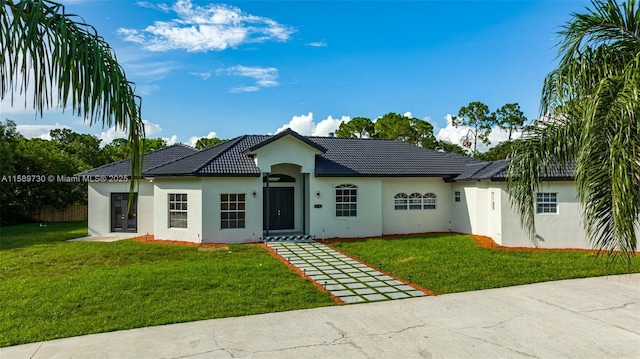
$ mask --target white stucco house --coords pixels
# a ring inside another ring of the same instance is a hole
[[[316,239],[338,237],[348,238],[400,234],[450,231],[488,236],[502,246],[532,246],[521,228],[517,214],[511,209],[505,183],[507,165],[503,162],[482,162],[466,156],[433,151],[397,141],[324,137],[304,137],[290,129],[274,135],[248,135],[235,138],[217,146],[199,151],[183,145],[176,145],[144,155],[143,176],[128,215],[129,159],[110,164],[79,174],[94,179],[89,184],[89,234],[102,236],[123,232],[139,235],[152,234],[158,239],[177,240],[193,242],[237,243],[256,242],[278,236],[310,236]],[[588,248],[581,222],[581,214],[570,172],[546,178],[536,203],[539,246],[551,248]]]

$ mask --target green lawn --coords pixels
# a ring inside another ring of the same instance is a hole
[[[332,243],[333,247],[376,267],[382,264],[382,269],[400,278],[408,279],[422,287],[440,294],[518,285],[546,281],[635,272],[640,272],[640,259],[635,256],[629,268],[622,260],[614,261],[607,257],[584,252],[568,251],[507,251],[487,249],[477,246],[471,237],[460,235],[445,234],[393,239],[373,239],[351,242],[342,242]]]
[[[319,291],[308,281],[302,279],[268,254],[264,249],[255,245],[232,245],[222,250],[203,250],[192,247],[140,243],[129,240],[110,243],[68,242],[64,240],[87,235],[87,222],[74,223],[54,223],[44,227],[34,224],[0,228],[0,346],[5,346],[79,335],[170,323],[335,305],[328,294]]]

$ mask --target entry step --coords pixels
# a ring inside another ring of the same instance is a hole
[[[314,242],[314,236],[310,235],[274,235],[272,236],[267,236],[262,239],[265,242],[295,242],[310,243]]]

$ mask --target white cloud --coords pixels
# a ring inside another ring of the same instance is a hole
[[[343,116],[339,119],[335,119],[330,116],[316,124],[313,120],[313,113],[309,112],[307,115],[293,116],[290,122],[280,127],[276,132],[277,133],[289,128],[298,133],[305,136],[328,136],[328,134],[336,131],[340,123],[349,121],[351,117]]]
[[[247,77],[256,81],[254,85],[246,86],[242,86],[234,87],[228,91],[232,93],[253,92],[257,91],[263,87],[267,87],[278,86],[277,78],[278,74],[278,70],[273,67],[253,67],[238,65],[227,68],[223,68],[216,70],[216,74],[221,75]]]
[[[437,140],[445,140],[460,145],[460,141],[463,136],[466,136],[470,128],[466,126],[454,127],[452,123],[453,115],[447,113],[446,118],[447,125],[445,128],[441,128],[436,135]],[[484,152],[491,148],[508,139],[508,132],[496,126],[494,126],[489,136],[490,145],[485,145],[478,141],[477,146],[477,151]],[[512,138],[520,138],[522,133],[518,131],[512,134]]]
[[[210,78],[211,77],[211,73],[209,72],[191,72],[190,74],[194,76],[199,77],[204,80],[206,80]]]
[[[141,7],[146,8],[163,11],[163,12],[167,13],[170,11],[170,7],[167,5],[163,3],[159,3],[157,4],[146,1],[139,1],[135,4]]]
[[[311,135],[315,127],[313,120],[313,113],[309,111],[308,115],[293,116],[291,120],[286,124],[276,130],[276,134],[288,128],[302,135],[307,136]]]
[[[101,132],[101,134],[97,137],[102,140],[101,145],[102,147],[110,143],[117,138],[128,138],[127,132],[119,128],[112,126],[106,131]],[[154,135],[158,135],[163,130],[159,125],[143,119],[143,122],[145,130],[145,136],[148,138],[154,137]],[[163,138],[168,142],[173,139],[174,142],[172,144],[178,139],[175,135],[170,138]]]
[[[294,30],[271,19],[245,13],[238,7],[222,4],[209,4],[202,6],[192,4],[190,0],[178,0],[170,9],[165,5],[156,5],[145,2],[138,2],[139,6],[172,12],[178,17],[169,21],[157,21],[142,30],[127,28],[121,28],[117,31],[127,41],[141,44],[146,50],[155,51],[185,50],[189,52],[221,51],[230,47],[235,48],[245,43],[252,43],[270,41],[287,41]]]
[[[348,116],[343,116],[339,119],[335,119],[330,116],[326,119],[321,121],[317,124],[312,136],[327,136],[331,133],[335,133],[340,124],[344,122],[348,122],[352,119]]]
[[[413,116],[411,112],[405,112],[403,115],[403,116],[408,118],[412,118]]]
[[[329,45],[325,42],[309,42],[311,43],[307,43],[306,46],[315,47],[325,47]]]
[[[231,93],[238,93],[251,92],[255,92],[259,90],[260,88],[257,86],[239,86],[229,89],[230,94]]]
[[[39,138],[47,140],[51,139],[49,132],[54,129],[71,128],[68,126],[59,124],[58,122],[53,125],[16,125],[16,130],[26,138]]]
[[[137,85],[135,89],[135,94],[144,96],[149,95],[160,88],[160,86],[156,85],[149,84],[145,85]]]
[[[142,77],[148,80],[160,80],[164,78],[170,72],[178,67],[177,64],[172,61],[160,61],[158,62],[149,62],[133,63],[129,62],[125,64],[126,68],[128,72],[127,74],[133,77]]]
[[[167,146],[171,146],[175,144],[177,141],[177,135],[173,135],[169,138],[163,137],[162,138],[167,144]]]
[[[114,126],[105,131],[101,132],[101,134],[97,136],[101,141],[101,146],[104,146],[111,143],[114,139],[121,138],[127,138],[127,133],[118,129],[117,130]]]
[[[211,131],[205,136],[194,136],[188,139],[187,144],[188,145],[192,147],[195,147],[196,144],[199,139],[204,138],[214,138],[218,137],[216,133],[217,132]]]

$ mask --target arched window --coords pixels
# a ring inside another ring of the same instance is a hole
[[[421,194],[417,193],[412,193],[409,197],[409,209],[412,210],[421,210],[423,207],[423,197]]]
[[[426,193],[423,197],[423,209],[436,209],[437,201],[437,196],[433,193]]]
[[[336,217],[357,217],[357,186],[348,184],[343,184],[335,187],[335,196],[336,202],[335,213]]]
[[[408,198],[407,194],[403,193],[399,193],[394,196],[394,206],[395,210],[407,210],[408,208]]]

